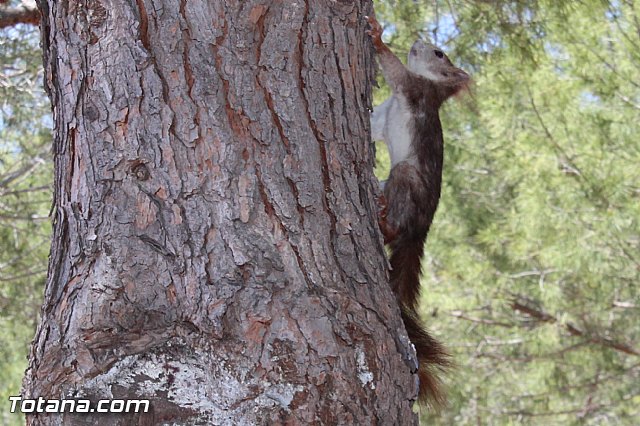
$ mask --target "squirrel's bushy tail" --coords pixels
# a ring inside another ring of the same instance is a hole
[[[391,275],[391,284],[400,305],[403,321],[410,340],[415,348],[419,365],[418,375],[420,380],[419,399],[424,402],[430,403],[434,405],[442,405],[445,401],[444,393],[442,392],[439,374],[450,365],[449,356],[442,345],[431,336],[423,325],[416,308],[419,291],[421,268],[421,262],[427,233],[416,238],[407,238],[401,235],[391,243],[392,254],[390,260],[392,268]]]
[[[419,399],[423,402],[437,406],[445,405],[446,398],[442,390],[442,384],[439,376],[446,368],[450,366],[450,358],[444,347],[429,334],[415,311],[406,307],[405,305],[401,305],[402,318],[410,340],[415,348],[419,365],[418,373],[420,382],[419,387]]]

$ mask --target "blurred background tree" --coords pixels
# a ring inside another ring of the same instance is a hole
[[[42,300],[50,240],[50,225],[48,214],[51,205],[52,165],[50,158],[50,102],[43,90],[42,64],[38,28],[30,24],[16,23],[20,21],[33,22],[33,15],[28,13],[20,2],[0,2],[0,28],[0,397],[2,401],[0,412],[0,424],[7,425],[25,424],[22,415],[9,413],[8,395],[19,395],[21,381],[26,367],[29,344],[33,336]],[[5,13],[9,9],[13,14]]]
[[[447,377],[451,404],[439,413],[421,413],[425,424],[612,424],[635,425],[640,417],[640,223],[640,3],[632,0],[565,2],[544,1],[376,0],[377,17],[386,25],[385,39],[402,58],[416,38],[431,39],[448,53],[454,62],[474,75],[471,93],[447,104],[443,111],[446,153],[443,195],[426,247],[422,307],[432,330],[448,343],[458,365]],[[0,31],[0,400],[18,393],[40,304],[48,250],[51,179],[49,102],[43,91],[37,27],[13,23]],[[380,178],[388,174],[388,159],[383,144],[378,143]],[[22,420],[2,409],[0,418],[3,424],[20,424]],[[0,0],[0,7],[19,7],[26,2]],[[380,78],[379,103],[390,93]]]

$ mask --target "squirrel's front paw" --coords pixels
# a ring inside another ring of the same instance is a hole
[[[372,16],[365,16],[365,18],[369,24],[370,25],[370,29],[365,32],[369,35],[370,35],[374,42],[379,41],[381,41],[381,38],[383,30],[381,26],[377,20]]]

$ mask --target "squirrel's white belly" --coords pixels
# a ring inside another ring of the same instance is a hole
[[[405,99],[401,96],[393,95],[378,107],[375,108],[371,119],[374,139],[382,138],[386,144],[388,148],[391,160],[391,168],[398,163],[407,160],[412,154],[410,121],[411,123],[411,114]]]

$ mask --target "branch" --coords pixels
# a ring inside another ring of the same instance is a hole
[[[469,316],[463,311],[458,310],[450,311],[450,315],[454,317],[472,322],[479,323],[487,325],[492,325],[510,328],[514,326],[514,324],[506,323],[484,318],[478,318]]]
[[[640,351],[628,344],[616,341],[610,338],[591,334],[582,330],[570,323],[565,323],[564,326],[567,331],[572,335],[582,337],[591,342],[603,346],[631,355],[640,356]],[[557,318],[543,311],[531,306],[526,305],[517,301],[513,301],[511,304],[512,309],[522,312],[541,322],[560,323]]]
[[[628,309],[636,309],[640,307],[632,302],[614,300],[612,303],[612,306],[617,308]]]
[[[40,14],[34,0],[29,0],[23,1],[21,5],[16,7],[11,7],[3,6],[1,5],[7,1],[0,0],[0,29],[13,26],[20,23],[27,24],[38,25],[40,21]]]
[[[577,383],[568,384],[555,389],[559,392],[564,393],[577,389],[588,388],[586,387],[595,388],[606,382],[613,381],[618,381],[622,382],[625,378],[627,379],[634,380],[634,370],[638,370],[640,367],[640,363],[636,363],[629,367],[603,377],[598,372],[596,375]],[[525,394],[521,394],[515,398],[517,399],[524,398],[531,398],[538,399],[548,397],[552,395],[552,392],[546,391],[548,392]]]
[[[559,350],[539,355],[529,355],[517,357],[486,352],[482,352],[475,355],[477,357],[481,357],[499,360],[506,362],[519,362],[528,363],[537,360],[551,359],[555,360],[567,353],[578,349],[584,346],[587,342],[583,341]]]
[[[28,162],[19,169],[12,172],[8,172],[4,174],[0,174],[0,189],[5,188],[9,188],[9,185],[16,182],[19,179],[27,177],[40,165],[45,163],[44,159],[38,156],[34,157],[36,158],[31,158]],[[5,195],[5,192],[1,192],[0,195]]]
[[[638,395],[635,393],[629,393],[621,397],[612,399],[609,403],[594,403],[591,398],[588,399],[583,407],[557,411],[541,412],[533,412],[525,410],[515,411],[502,410],[502,413],[511,416],[536,417],[567,415],[576,414],[577,419],[583,419],[586,417],[605,409],[609,409],[629,400],[635,399]]]

